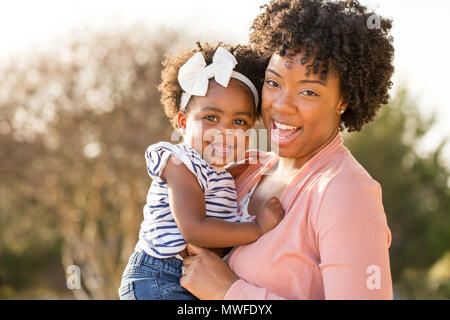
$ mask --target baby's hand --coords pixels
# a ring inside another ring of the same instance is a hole
[[[261,231],[261,234],[264,234],[272,229],[283,219],[285,212],[278,198],[276,197],[272,197],[266,201],[263,205],[260,212],[256,216],[255,220]]]

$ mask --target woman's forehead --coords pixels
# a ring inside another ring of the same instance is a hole
[[[331,60],[328,64],[325,78],[322,73],[322,65],[318,68],[317,72],[313,72],[313,68],[312,65],[315,60],[315,56],[311,56],[305,57],[305,52],[303,51],[295,52],[297,53],[287,51],[285,55],[281,55],[280,53],[274,53],[271,57],[267,69],[268,70],[277,72],[277,70],[284,73],[288,74],[292,74],[298,77],[305,77],[311,79],[320,79],[324,81],[324,82],[328,82],[329,78],[335,78],[339,81],[339,77],[332,66]]]
[[[303,48],[302,50],[286,50],[284,53],[276,52],[271,56],[269,63],[274,63],[278,65],[283,65],[288,68],[295,65],[303,66],[303,65],[307,66],[308,64],[312,64],[316,58],[315,56],[310,54],[308,56]]]
[[[305,62],[301,60],[305,55],[302,53],[298,53],[290,56],[286,55],[283,56],[277,53],[274,53],[271,58],[268,65],[267,70],[271,70],[277,72],[292,73],[297,74],[302,76],[308,74],[308,67],[309,61]],[[311,74],[310,76],[313,78],[318,77],[318,75]]]

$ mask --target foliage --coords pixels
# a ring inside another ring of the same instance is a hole
[[[0,85],[5,98],[0,101],[1,128],[3,128],[0,172],[6,174],[0,183],[2,222],[2,238],[7,240],[0,254],[3,264],[11,248],[22,246],[16,256],[21,257],[27,248],[32,248],[35,242],[50,237],[53,241],[62,240],[60,253],[64,269],[73,264],[81,268],[83,290],[72,290],[77,298],[115,299],[124,265],[136,244],[146,193],[151,182],[147,174],[143,155],[147,145],[170,137],[170,126],[160,107],[156,85],[159,81],[161,60],[165,51],[175,40],[174,35],[169,33],[167,38],[152,39],[152,35],[137,28],[123,34],[86,36],[51,56],[32,58],[26,66],[12,65],[2,73],[6,81]],[[9,280],[22,286],[26,278]]]

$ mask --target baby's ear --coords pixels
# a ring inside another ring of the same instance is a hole
[[[182,130],[186,129],[186,126],[187,116],[184,112],[180,111],[179,111],[177,115],[176,122],[177,128]]]

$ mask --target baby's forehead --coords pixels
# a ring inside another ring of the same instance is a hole
[[[214,99],[220,99],[225,97],[230,98],[240,98],[243,96],[247,97],[253,100],[253,96],[251,90],[243,83],[237,79],[231,78],[226,88],[218,83],[212,78],[209,81],[207,93],[204,97],[200,96],[192,96],[192,98],[199,100],[203,98]]]
[[[253,96],[250,90],[246,85],[235,79],[231,79],[227,87],[223,87],[212,79],[210,78],[208,90],[206,96],[192,96],[188,108],[191,111],[199,111],[207,107],[214,107],[217,111],[221,110],[225,112],[233,110],[234,111],[239,111],[251,113],[254,113],[254,101]]]
[[[218,83],[217,83],[213,78],[209,80],[209,84],[207,96],[211,96],[219,92],[222,95],[245,96],[253,101],[253,94],[248,86],[239,80],[231,77],[227,87],[224,87]]]

